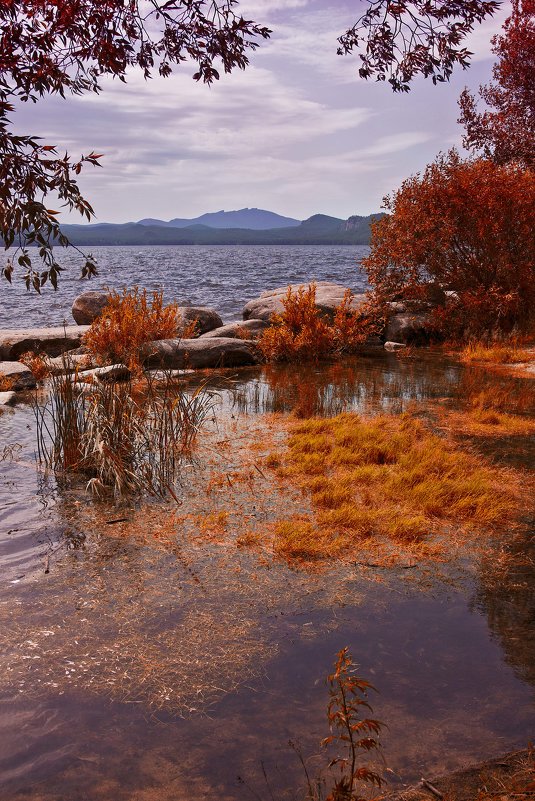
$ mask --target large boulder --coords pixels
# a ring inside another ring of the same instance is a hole
[[[263,293],[256,299],[249,301],[243,309],[243,320],[256,319],[270,321],[273,314],[280,314],[284,310],[283,302],[290,287],[293,293],[298,291],[301,286],[307,287],[311,284],[294,284],[267,291]],[[329,281],[320,281],[315,283],[316,289],[316,307],[323,313],[330,318],[334,317],[336,307],[340,305],[348,288]],[[354,295],[352,306],[356,309],[362,302],[365,295]]]
[[[252,344],[244,340],[233,338],[215,338],[179,339],[173,339],[161,340],[148,343],[144,346],[145,364],[149,367],[165,367],[177,369],[190,368],[198,368],[231,367],[256,364],[258,357]]]
[[[269,325],[267,320],[250,319],[249,320],[233,322],[208,332],[201,335],[200,339],[211,338],[235,338],[253,340],[258,339],[262,333]]]
[[[404,313],[391,316],[386,326],[385,337],[387,341],[406,344],[423,345],[429,343],[433,337],[434,332],[431,315],[423,313],[417,314]]]
[[[87,291],[77,296],[73,302],[72,311],[72,315],[78,325],[89,325],[101,315],[108,302],[108,293],[101,291]]]
[[[51,356],[57,356],[66,351],[80,346],[84,334],[88,331],[88,326],[80,326],[74,325],[49,328],[7,329],[0,331],[0,360],[15,361],[23,354],[30,351]]]
[[[31,370],[26,365],[16,361],[0,361],[0,383],[9,390],[17,391],[34,388],[37,382]]]
[[[223,326],[223,320],[217,312],[211,309],[204,307],[183,306],[178,308],[181,322],[180,327],[183,328],[192,322],[196,322],[196,330],[195,332],[197,336],[201,335]]]

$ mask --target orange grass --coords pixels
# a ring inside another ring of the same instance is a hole
[[[274,550],[287,557],[318,559],[340,554],[350,549],[359,549],[364,542],[386,538],[394,543],[418,545],[427,542],[433,535],[456,536],[499,528],[512,522],[517,515],[520,481],[513,472],[492,467],[481,457],[463,450],[451,442],[431,432],[423,422],[407,414],[396,416],[383,415],[366,420],[351,412],[329,419],[310,419],[293,426],[286,456],[278,470],[280,476],[297,484],[309,495],[314,514],[314,518],[303,517],[280,521],[275,527]],[[276,465],[276,459],[272,454],[266,464]]]
[[[497,343],[491,344],[477,343],[470,343],[461,350],[460,355],[461,360],[468,363],[477,362],[492,364],[505,364],[528,363],[535,360],[535,350],[529,350],[522,348],[513,341],[509,343]]]
[[[282,313],[273,315],[270,326],[264,330],[258,341],[258,348],[265,359],[270,362],[285,361],[289,362],[306,360],[315,361],[358,350],[372,334],[376,333],[377,323],[372,322],[371,316],[365,308],[353,309],[353,295],[348,289],[332,320],[316,307],[316,285],[301,286],[296,292],[289,288],[283,303],[284,308]]]
[[[100,363],[110,363],[119,362],[125,364],[134,372],[139,372],[143,366],[141,354],[144,343],[178,336],[180,329],[180,316],[176,302],[164,307],[163,300],[163,293],[155,291],[150,297],[145,289],[135,287],[131,290],[123,290],[122,294],[112,291],[109,296],[108,304],[101,315],[94,321],[84,338],[84,344]]]

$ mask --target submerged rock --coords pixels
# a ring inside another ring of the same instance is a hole
[[[17,391],[34,388],[37,382],[31,370],[25,365],[17,361],[0,361],[0,379],[9,385],[9,390]]]
[[[75,325],[43,328],[7,329],[0,332],[0,360],[6,360],[15,361],[23,354],[30,351],[55,357],[67,351],[80,346],[84,334],[88,331],[88,326]]]
[[[384,349],[390,352],[394,352],[405,348],[408,346],[404,343],[390,341],[384,342]]]
[[[259,338],[264,330],[269,326],[268,321],[259,319],[249,319],[247,320],[233,322],[208,332],[201,335],[200,339],[209,338],[233,338],[254,340]]]
[[[310,283],[289,285],[264,292],[256,299],[249,301],[243,309],[243,319],[248,320],[252,318],[266,321],[270,320],[273,314],[281,313],[284,309],[283,302],[290,287],[294,293],[303,285],[306,289]],[[336,308],[342,301],[348,288],[333,282],[320,281],[315,283],[316,289],[316,307],[327,316],[332,319]],[[355,295],[352,304],[353,308],[357,308],[364,300],[365,295]]]
[[[109,294],[102,291],[87,291],[77,296],[74,301],[72,307],[72,315],[78,325],[89,325],[101,315],[108,302]]]
[[[213,337],[211,338],[185,339],[168,339],[148,343],[144,346],[145,362],[147,366],[179,368],[197,368],[230,367],[256,364],[259,359],[251,342],[234,338]]]

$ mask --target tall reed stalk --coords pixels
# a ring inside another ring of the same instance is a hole
[[[202,386],[189,395],[166,373],[160,381],[147,377],[135,384],[130,381],[118,384],[96,381],[90,385],[80,384],[76,368],[61,375],[51,377],[48,397],[45,403],[33,402],[37,426],[37,451],[39,461],[54,472],[59,479],[74,475],[89,477],[88,486],[95,494],[111,494],[117,499],[145,492],[157,496],[174,495],[173,488],[185,456],[192,447],[202,425],[213,412],[217,397]]]

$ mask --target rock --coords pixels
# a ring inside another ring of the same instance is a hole
[[[79,371],[77,375],[79,379],[83,381],[89,379],[97,378],[102,382],[108,382],[127,380],[131,375],[129,368],[122,364],[116,364],[107,366],[99,367],[92,369]]]
[[[254,340],[259,338],[262,333],[269,325],[268,321],[257,319],[249,319],[247,320],[233,322],[208,332],[201,335],[200,339],[209,338],[234,338]]]
[[[77,296],[73,302],[72,311],[72,315],[78,325],[89,325],[101,315],[108,302],[109,294],[102,291],[87,291]]]
[[[31,370],[25,365],[17,361],[0,361],[0,382],[8,386],[9,390],[17,391],[34,388],[37,382]]]
[[[78,367],[80,370],[89,369],[95,366],[92,362],[91,355],[68,352],[63,356],[59,356],[48,360],[47,364],[48,364],[51,373],[56,375],[71,372]]]
[[[147,366],[179,368],[197,368],[231,367],[254,364],[258,362],[258,357],[253,346],[250,342],[234,338],[214,338],[198,339],[168,339],[147,343],[144,347],[145,358]]]
[[[223,320],[217,312],[211,309],[203,307],[195,307],[185,306],[178,309],[180,315],[182,326],[186,326],[193,321],[197,322],[196,331],[197,336],[201,335],[223,326]]]
[[[66,351],[80,346],[82,338],[89,326],[80,326],[74,325],[65,327],[14,329],[7,329],[0,332],[0,360],[6,360],[15,361],[23,354],[30,351],[55,357]]]
[[[249,301],[243,309],[243,320],[255,319],[270,321],[272,315],[283,311],[283,301],[290,287],[294,293],[302,286],[307,287],[311,284],[295,284],[264,292],[256,299]],[[316,307],[327,316],[332,319],[334,317],[335,309],[342,301],[347,288],[341,285],[331,282],[321,282],[316,282]],[[365,295],[355,295],[352,306],[356,309],[362,302]]]
[[[407,345],[399,342],[387,341],[383,346],[386,351],[393,352],[403,349],[407,347]]]
[[[385,335],[386,341],[407,344],[415,344],[420,345],[429,343],[433,334],[432,317],[428,314],[396,314],[391,317],[387,323]]]
[[[389,309],[391,314],[401,314],[407,312],[407,307],[406,303],[399,301],[393,301],[386,304]]]
[[[14,405],[16,398],[16,392],[12,391],[5,391],[0,393],[0,406],[10,406]]]

